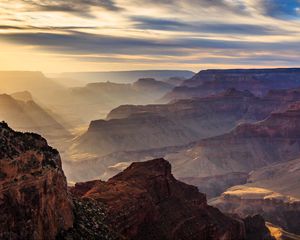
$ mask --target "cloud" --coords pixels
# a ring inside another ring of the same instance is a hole
[[[83,16],[88,17],[92,17],[91,9],[94,7],[99,7],[109,11],[119,11],[122,9],[121,8],[117,6],[115,2],[112,0],[18,0],[26,4],[28,8],[27,10],[33,11],[37,11],[60,12],[65,12]]]
[[[21,30],[24,28],[22,27],[14,26],[10,25],[0,25],[0,30]]]
[[[189,6],[193,8],[199,8],[197,9],[204,8],[215,8],[223,11],[240,12],[244,11],[245,9],[245,5],[242,1],[238,0],[139,0],[139,2],[141,1],[147,4],[157,5],[157,4],[171,7],[173,6],[177,7],[182,6]],[[180,10],[180,8],[177,9]]]
[[[273,26],[266,26],[247,24],[239,24],[215,22],[210,23],[204,22],[186,22],[173,20],[163,19],[144,17],[135,17],[131,19],[134,23],[134,27],[140,29],[160,30],[173,31],[182,31],[204,33],[232,34],[250,35],[271,35],[282,34],[283,30]]]
[[[18,3],[16,8],[7,0],[3,0],[4,4],[0,0],[0,35],[1,43],[12,43],[11,48],[15,52],[14,45],[26,46],[27,51],[38,53],[54,53],[58,60],[63,59],[65,55],[70,60],[71,58],[85,62],[115,64],[124,69],[121,63],[149,63],[150,67],[158,63],[166,63],[195,64],[251,64],[269,63],[282,64],[297,64],[300,43],[299,0],[287,0],[283,1],[271,0],[14,0]],[[64,13],[72,14],[66,17]]]
[[[28,45],[38,47],[43,49],[62,53],[75,54],[93,54],[97,53],[137,55],[147,55],[151,56],[160,55],[180,56],[189,55],[191,52],[196,53],[205,50],[236,50],[253,52],[254,51],[278,51],[282,49],[289,50],[293,52],[297,52],[300,41],[282,41],[270,43],[266,42],[243,41],[235,40],[222,40],[206,38],[195,38],[191,37],[159,40],[141,38],[119,37],[100,34],[92,34],[74,31],[67,33],[8,33],[0,34],[1,39],[2,39],[22,45]]]
[[[264,15],[269,16],[275,18],[295,18],[300,17],[299,11],[300,5],[300,1],[298,0],[259,0],[255,1],[256,8]]]
[[[0,30],[24,30],[22,31],[31,30],[29,31],[38,30],[44,30],[48,31],[53,30],[60,30],[67,31],[87,29],[98,29],[97,27],[93,26],[42,26],[33,26],[29,25],[23,26],[5,25],[0,25]]]

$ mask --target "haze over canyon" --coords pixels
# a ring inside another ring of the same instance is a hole
[[[300,240],[300,0],[50,0],[0,0],[0,239],[7,240]]]

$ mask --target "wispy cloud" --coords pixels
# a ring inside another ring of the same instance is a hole
[[[20,0],[18,1],[24,2],[27,6],[27,10],[31,11],[35,11],[58,12],[64,12],[76,14],[83,16],[92,17],[91,8],[95,7],[99,7],[110,11],[119,11],[122,9],[121,8],[117,6],[115,2],[112,0]]]
[[[70,61],[81,61],[88,66],[89,61],[95,67],[95,63],[115,63],[121,66],[122,62],[127,63],[131,66],[148,66],[152,69],[154,64],[172,64],[180,66],[184,64],[189,66],[218,64],[243,65],[294,65],[298,63],[300,39],[300,0],[149,0],[16,0],[13,6],[9,0],[1,0],[0,5],[0,42],[20,47],[38,53],[53,53],[58,60],[66,58]]]
[[[132,18],[135,27],[139,29],[152,30],[157,30],[180,31],[192,32],[207,33],[226,34],[259,35],[271,35],[282,34],[285,30],[279,28],[275,26],[267,26],[257,25],[242,23],[241,24],[237,23],[230,23],[214,22],[210,23],[204,22],[189,22],[179,21],[168,19],[164,19],[144,17],[135,17]]]

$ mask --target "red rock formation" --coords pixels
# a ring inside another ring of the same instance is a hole
[[[101,181],[95,181],[84,183],[78,183],[71,191],[74,195],[84,198],[90,198],[106,204],[109,212],[108,217],[112,225],[122,234],[131,239],[180,239],[184,240],[203,239],[222,239],[231,240],[245,239],[245,226],[242,220],[236,220],[221,213],[218,209],[208,206],[205,195],[199,192],[196,187],[177,181],[171,173],[171,165],[163,159],[158,159],[141,163],[134,163],[126,170],[105,182]]]
[[[38,240],[45,239],[55,239],[55,236],[62,230],[70,228],[73,223],[73,217],[72,206],[67,191],[67,184],[65,176],[62,170],[60,157],[57,151],[48,146],[46,140],[36,134],[15,132],[4,123],[0,123],[0,239],[34,239]]]

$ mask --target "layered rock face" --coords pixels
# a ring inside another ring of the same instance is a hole
[[[242,92],[234,89],[230,89],[220,94],[205,98],[189,100],[182,100],[174,103],[163,105],[155,105],[139,106],[127,105],[121,106],[111,111],[106,120],[93,121],[90,125],[88,131],[74,142],[74,149],[84,152],[91,152],[100,155],[104,155],[109,154],[115,151],[135,151],[173,146],[183,145],[198,140],[222,134],[229,131],[239,123],[244,122],[252,122],[266,118],[273,110],[286,106],[290,102],[300,100],[300,92],[293,97],[286,100],[271,98],[258,98],[247,91]]]
[[[256,95],[264,95],[271,89],[283,89],[299,87],[300,85],[300,69],[257,69],[241,70],[205,70],[200,72],[190,79],[185,81],[181,86],[175,88],[163,98],[165,101],[175,99],[181,99],[195,97],[202,97],[217,93],[233,87],[239,90],[248,90],[252,92]]]
[[[246,226],[245,222],[226,216],[216,209],[207,205],[205,195],[198,192],[197,188],[178,181],[171,175],[171,165],[163,159],[158,159],[141,163],[135,163],[119,174],[105,182],[101,181],[95,181],[77,184],[70,190],[73,194],[81,198],[91,198],[108,206],[108,219],[118,232],[130,239],[195,239],[245,239],[245,232],[249,230]],[[264,238],[248,238],[251,239],[268,239],[268,233]],[[267,231],[263,223],[262,230]]]
[[[118,119],[114,119],[109,121],[101,120],[91,122],[88,131],[75,141],[73,148],[75,152],[79,150],[83,152],[97,153],[99,155],[104,155],[119,151],[141,150],[147,148],[158,148],[162,146],[171,146],[184,144],[192,140],[196,140],[197,138],[196,134],[191,130],[182,126],[167,118],[158,115],[144,114],[140,115],[134,115],[124,120]]]
[[[58,233],[71,227],[73,223],[73,215],[71,202],[67,190],[67,184],[65,176],[62,170],[60,157],[57,151],[48,146],[46,140],[36,134],[16,132],[9,128],[6,123],[0,123],[0,239],[54,239]]]
[[[281,162],[291,160],[300,156],[300,149],[299,145],[300,137],[300,104],[294,104],[287,111],[270,114],[272,115],[265,120],[254,124],[242,124],[229,133],[212,138],[202,140],[196,145],[174,154],[170,154],[165,157],[171,162],[174,167],[174,172],[177,177],[202,177],[226,174],[232,172],[247,172],[277,162]]]

